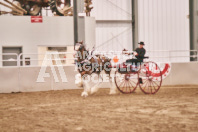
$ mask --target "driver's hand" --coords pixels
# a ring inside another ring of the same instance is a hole
[[[136,52],[132,53],[136,56],[139,54]]]

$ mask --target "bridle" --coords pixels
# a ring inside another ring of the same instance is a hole
[[[78,63],[83,63],[83,61],[88,60],[88,55],[86,53],[85,56],[83,54],[83,52],[88,52],[88,49],[87,51],[84,45],[80,45],[79,49],[75,51],[80,52],[82,53],[80,54],[84,57],[86,58],[82,58],[82,61],[79,61],[77,60]]]

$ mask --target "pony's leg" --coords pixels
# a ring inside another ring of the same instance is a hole
[[[94,85],[95,86],[91,88],[91,94],[96,93],[99,89],[99,87],[102,82],[101,80],[100,82],[100,77],[103,81],[103,79],[100,75],[99,73],[98,78],[98,82]]]
[[[99,89],[99,84],[101,83],[97,83],[96,86],[95,84],[93,88],[91,88],[91,94],[92,94],[96,93]]]
[[[81,96],[86,97],[87,97],[89,92],[90,92],[90,88],[88,82],[90,80],[86,80],[84,75],[82,78],[82,81],[84,90],[81,94]],[[89,75],[86,75],[86,77],[89,77]]]
[[[75,83],[78,87],[83,87],[83,84],[81,74],[77,74],[75,78],[76,78]]]
[[[108,94],[116,94],[117,92],[117,90],[114,79],[114,74],[112,75],[109,74],[109,76],[110,80],[109,78],[110,84],[110,93]]]

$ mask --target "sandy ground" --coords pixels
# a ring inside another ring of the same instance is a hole
[[[85,98],[80,97],[82,90],[75,90],[53,91],[46,92],[26,93],[4,94],[0,94],[0,132],[18,131],[23,132],[23,131],[30,132],[32,131],[37,132],[54,132],[58,131],[69,132],[77,131],[88,132],[106,132],[110,131],[115,132],[143,132],[141,131],[156,132],[164,131],[171,132],[181,132],[185,131],[192,132],[198,132],[198,87],[176,87],[168,88],[162,87],[156,95],[144,95],[138,88],[135,93],[128,95],[121,94],[119,93],[115,95],[108,95],[110,89],[100,89],[100,91],[95,94]]]

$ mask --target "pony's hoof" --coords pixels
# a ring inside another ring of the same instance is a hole
[[[86,92],[82,92],[81,96],[83,97],[87,97],[88,95],[88,93]]]

